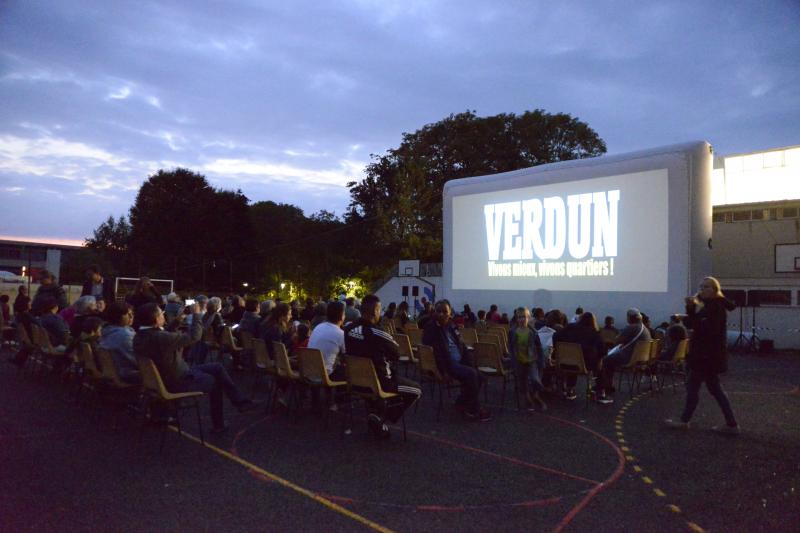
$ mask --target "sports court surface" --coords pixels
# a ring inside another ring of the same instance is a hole
[[[501,414],[499,385],[490,386],[489,403],[495,418],[487,423],[468,421],[447,404],[437,422],[436,405],[427,389],[417,412],[408,411],[408,442],[397,429],[387,442],[369,436],[363,418],[357,416],[350,436],[343,434],[340,414],[332,416],[327,430],[318,416],[304,411],[299,418],[256,410],[241,415],[227,406],[228,433],[207,437],[208,448],[195,441],[198,431],[191,412],[184,413],[185,437],[169,430],[163,451],[159,453],[160,432],[123,413],[115,430],[111,413],[73,402],[69,388],[53,377],[24,374],[3,361],[0,374],[0,531],[121,531],[186,530],[233,531],[492,531],[800,531],[800,399],[786,393],[800,382],[800,354],[731,356],[731,371],[722,379],[744,432],[736,438],[712,433],[708,428],[723,421],[714,400],[703,390],[692,430],[678,431],[660,428],[661,419],[679,414],[685,395],[680,387],[651,394],[647,386],[630,400],[626,388],[610,406],[550,398],[547,413],[517,412],[509,394]],[[249,390],[249,375],[235,375]]]

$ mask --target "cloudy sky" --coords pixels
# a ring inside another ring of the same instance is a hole
[[[800,2],[789,0],[719,2],[421,1],[341,0],[332,2],[246,0],[161,2],[102,0],[0,0],[0,237],[83,240],[108,216],[126,214],[142,181],[158,169],[184,166],[206,175],[214,186],[241,190],[252,201],[269,200],[297,204],[309,214],[323,208],[342,214],[349,200],[345,182],[358,179],[369,158],[399,144],[401,134],[469,108],[483,116],[538,108],[571,114],[589,123],[606,141],[611,154],[706,138],[723,154],[800,144]]]

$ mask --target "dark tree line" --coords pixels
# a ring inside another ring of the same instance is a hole
[[[326,297],[340,291],[343,278],[358,276],[368,282],[378,279],[399,259],[412,258],[438,263],[442,256],[442,192],[444,183],[452,179],[497,173],[563,160],[598,156],[606,151],[605,143],[588,125],[566,114],[549,114],[539,109],[523,113],[480,117],[471,111],[454,115],[403,136],[400,146],[380,156],[373,155],[362,180],[348,183],[352,202],[342,220],[325,211],[306,216],[297,206],[266,201],[251,203],[241,191],[215,189],[203,176],[187,169],[160,170],[144,182],[127,217],[107,218],[86,241],[87,250],[75,256],[66,267],[68,277],[78,276],[83,262],[97,262],[110,274],[174,279],[178,288],[241,291],[244,283],[261,293],[278,290],[281,283],[291,282],[305,294]]]

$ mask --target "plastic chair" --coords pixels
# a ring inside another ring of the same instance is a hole
[[[460,387],[460,384],[448,376],[446,377],[440,372],[436,363],[432,346],[420,345],[417,348],[417,355],[419,360],[421,385],[427,382],[432,384],[432,394],[435,396],[437,385],[439,389],[439,399],[437,411],[437,421],[439,421],[441,412],[443,405],[443,392],[447,391],[449,397],[449,391],[456,387]]]
[[[149,404],[158,403],[174,407],[176,416],[176,424],[179,435],[182,435],[180,416],[180,411],[194,407],[197,415],[201,444],[205,446],[203,429],[198,400],[206,394],[198,391],[178,393],[171,393],[166,388],[155,364],[150,358],[137,358],[142,379],[142,386]],[[166,424],[164,424],[160,447],[162,451],[166,435]],[[185,406],[181,403],[185,400],[191,400],[191,405]]]
[[[377,376],[372,360],[366,357],[346,356],[347,385],[349,404],[349,420],[352,427],[353,409],[352,404],[354,399],[361,399],[367,404],[371,402],[386,404],[393,401],[402,401],[400,394],[384,391]],[[405,411],[402,416],[404,442],[407,438],[405,415]]]
[[[630,361],[625,365],[618,369],[619,374],[618,389],[621,390],[622,378],[623,374],[627,374],[631,376],[629,380],[629,391],[631,398],[633,395],[634,384],[639,387],[641,376],[647,368],[650,356],[650,349],[652,341],[641,340],[635,343],[632,355]]]
[[[268,413],[270,409],[270,400],[272,397],[277,371],[274,361],[269,355],[265,341],[259,338],[252,338],[253,358],[253,368],[254,374],[252,387],[250,396],[253,397],[255,389],[259,382],[259,378],[264,378],[267,383],[267,395],[268,401],[265,409]]]
[[[287,385],[289,389],[289,395],[288,410],[290,412],[293,404],[299,408],[299,392],[297,386],[301,383],[300,374],[292,369],[290,360],[285,345],[277,341],[272,341],[273,352],[273,356],[275,364],[276,378],[279,383],[283,383]],[[271,402],[273,405],[277,395],[278,387],[273,387],[273,397]]]
[[[326,405],[324,411],[325,426],[327,427],[327,423],[330,405],[335,398],[335,390],[347,387],[347,381],[335,381],[330,379],[326,369],[322,352],[318,349],[306,348],[297,348],[299,367],[299,373],[302,380],[307,386],[326,390]]]
[[[411,329],[406,332],[408,336],[412,347],[415,347],[422,344],[423,331],[419,329]]]
[[[554,347],[555,359],[555,368],[559,381],[563,383],[564,377],[568,375],[582,376],[586,376],[586,387],[585,391],[586,401],[586,406],[588,407],[590,397],[592,393],[591,387],[593,375],[592,371],[586,367],[584,355],[581,345],[577,343],[561,342],[557,342]]]
[[[396,334],[392,336],[399,348],[399,362],[406,365],[406,376],[408,376],[410,367],[417,368],[418,362],[417,358],[415,357],[409,335],[401,334]]]
[[[672,381],[672,388],[674,393],[676,383],[675,378],[675,374],[681,374],[685,377],[684,365],[689,346],[689,339],[682,339],[678,344],[678,345],[671,361],[658,361],[657,365],[662,376],[669,375]]]
[[[461,339],[463,343],[467,346],[471,347],[478,342],[478,331],[474,328],[465,328],[460,331],[461,335]]]
[[[503,363],[503,358],[500,353],[498,346],[494,343],[478,342],[473,345],[473,356],[476,368],[480,372],[488,378],[495,378],[502,379],[502,388],[501,413],[504,408],[507,381],[514,378],[513,371],[506,369]],[[517,401],[517,406],[519,409],[519,395],[515,379],[515,394]],[[485,387],[485,398],[488,402],[488,381]]]

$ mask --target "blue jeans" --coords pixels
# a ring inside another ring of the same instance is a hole
[[[687,395],[685,408],[680,420],[684,422],[689,422],[699,402],[699,391],[704,381],[710,393],[716,400],[724,414],[728,426],[737,426],[737,422],[735,418],[728,398],[721,386],[718,374],[713,372],[690,371],[687,386]]]
[[[223,406],[223,392],[235,406],[246,399],[231,378],[224,367],[219,363],[208,363],[193,367],[181,377],[174,392],[205,392],[209,394],[211,416],[214,427],[219,428],[224,425]]]
[[[474,368],[451,360],[448,369],[448,374],[459,382],[461,386],[461,391],[456,403],[464,406],[466,410],[472,413],[477,413],[480,407],[479,402],[479,392],[482,379],[486,379]]]

